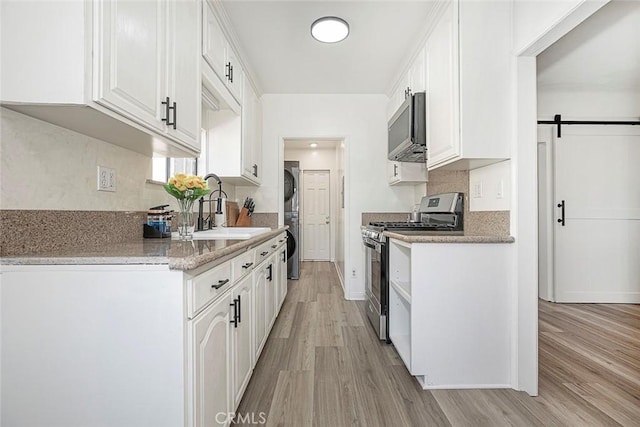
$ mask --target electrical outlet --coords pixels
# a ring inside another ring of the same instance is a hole
[[[99,191],[116,192],[116,173],[115,169],[104,167],[102,166],[98,166],[97,186],[97,190]]]
[[[500,180],[496,185],[496,199],[500,199],[504,198],[504,181]]]
[[[352,271],[352,277],[354,277],[355,279],[356,275],[356,271],[354,268]]]

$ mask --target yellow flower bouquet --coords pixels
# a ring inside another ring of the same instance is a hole
[[[188,240],[192,239],[195,226],[192,210],[194,201],[207,194],[211,191],[208,187],[207,182],[200,176],[183,174],[179,173],[170,178],[164,186],[165,190],[171,195],[176,198],[180,209],[177,219],[177,226],[180,239],[184,240]]]

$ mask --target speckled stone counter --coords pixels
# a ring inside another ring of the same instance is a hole
[[[516,240],[511,236],[473,235],[454,235],[450,232],[416,231],[385,231],[383,234],[389,238],[397,239],[404,242],[411,243],[512,243]]]
[[[191,270],[233,254],[256,246],[267,240],[276,236],[284,231],[289,227],[281,227],[247,240],[202,240],[184,241],[165,239],[147,239],[140,241],[107,244],[101,247],[80,247],[26,256],[4,257],[0,260],[2,265],[111,265],[134,264],[160,265],[165,264],[171,269],[182,270]]]

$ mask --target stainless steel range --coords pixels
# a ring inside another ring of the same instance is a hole
[[[442,234],[459,235],[463,233],[463,193],[445,193],[436,195],[423,197],[421,203],[419,211],[420,221],[392,222],[373,222],[366,226],[361,227],[362,236],[366,251],[365,278],[365,287],[367,299],[367,311],[368,317],[380,339],[390,342],[388,335],[388,250],[387,239],[383,234],[385,230],[433,232],[435,234]]]

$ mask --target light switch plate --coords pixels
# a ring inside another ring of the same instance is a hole
[[[105,167],[101,166],[98,166],[97,183],[97,187],[98,191],[116,192],[116,173],[115,169]]]
[[[501,180],[496,184],[496,199],[500,199],[504,198],[504,182],[505,181]]]
[[[476,181],[472,183],[472,197],[475,198],[482,198],[483,188],[482,181]]]

